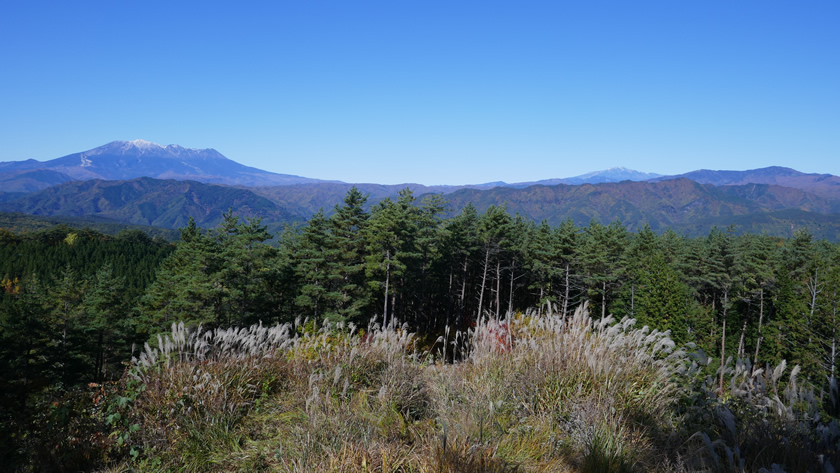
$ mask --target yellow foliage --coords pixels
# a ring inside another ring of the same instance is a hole
[[[20,292],[20,283],[19,278],[16,277],[13,281],[5,276],[0,282],[0,285],[6,294],[14,295],[18,295]]]

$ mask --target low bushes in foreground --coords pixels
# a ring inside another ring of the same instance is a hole
[[[831,471],[837,462],[837,424],[817,417],[817,401],[795,383],[795,371],[782,389],[782,368],[770,374],[740,364],[729,368],[730,388],[722,395],[701,375],[703,364],[675,347],[666,333],[635,327],[633,320],[592,320],[583,306],[569,320],[556,315],[520,314],[502,322],[484,321],[469,332],[442,338],[423,352],[414,336],[401,328],[372,326],[364,334],[352,327],[293,325],[205,331],[177,325],[153,347],[146,347],[124,379],[107,417],[112,427],[109,471],[161,471],[514,472]]]

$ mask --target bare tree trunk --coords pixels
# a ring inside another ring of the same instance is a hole
[[[488,271],[489,257],[490,251],[489,246],[485,253],[485,257],[483,269],[482,284],[480,294],[477,317],[480,319],[482,314],[483,302],[487,275]]]
[[[569,284],[570,263],[567,260],[565,268],[565,291],[563,305],[563,318],[565,319],[568,313],[569,303],[568,305],[570,291]]]
[[[386,270],[385,293],[384,299],[383,318],[383,324],[387,329],[388,323],[388,301],[389,291],[390,269],[390,248],[386,252]]]
[[[391,323],[392,325],[396,325],[397,321],[395,317],[396,315],[396,309],[395,311],[396,303],[396,294],[392,294],[391,299],[392,312],[391,317]]]
[[[515,265],[515,260],[512,264],[510,274],[510,282],[509,301],[508,308],[507,312],[512,315],[513,309],[514,287]]]
[[[463,263],[462,280],[462,285],[460,294],[459,303],[458,315],[456,325],[456,331],[462,329],[463,320],[465,305],[466,293],[467,275],[468,263],[469,259],[466,255]]]
[[[450,265],[449,278],[448,288],[447,295],[447,302],[446,313],[445,326],[449,326],[451,322],[453,299],[452,295],[452,291],[454,283],[454,272],[452,267]]]
[[[807,323],[809,336],[808,341],[809,346],[812,344],[812,331],[811,329],[815,312],[817,295],[822,292],[820,289],[820,284],[818,278],[818,268],[815,268],[813,277],[809,277],[809,280],[807,286],[809,290],[811,298],[810,305],[810,314]]]
[[[726,290],[724,293],[724,299],[722,305],[723,314],[722,319],[721,353],[720,373],[719,386],[719,392],[722,396],[723,392],[724,377],[725,359],[725,351],[726,329],[726,322],[728,306],[728,293]]]
[[[501,263],[500,259],[497,259],[496,274],[496,301],[495,299],[496,311],[495,318],[497,322],[500,320],[500,295],[501,273]]]
[[[606,285],[607,287],[606,281],[602,281],[602,291],[601,318],[602,322],[605,319],[606,315]]]
[[[747,322],[746,317],[743,323],[742,329],[739,340],[739,344],[737,352],[738,359],[743,358],[745,351],[745,345],[744,347],[745,339],[745,334],[747,327]]]
[[[757,369],[760,345],[763,339],[762,335],[763,315],[764,310],[763,291],[763,286],[760,290],[760,312],[758,328],[758,335],[756,344],[756,348],[753,363],[754,370]]]
[[[737,350],[737,359],[744,359],[745,349],[745,335],[747,327],[748,319],[749,314],[751,310],[751,299],[748,303],[746,314],[743,321],[741,333],[739,338],[739,342]]]

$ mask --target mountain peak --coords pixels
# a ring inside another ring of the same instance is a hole
[[[208,183],[261,186],[297,184],[320,181],[303,177],[269,172],[240,164],[227,158],[213,148],[200,149],[186,148],[176,144],[162,145],[143,139],[135,139],[130,141],[113,141],[101,146],[41,163],[37,161],[0,163],[0,170],[5,172],[44,169],[55,171],[75,180],[101,179],[106,180],[125,180],[147,177],[160,179],[193,180]]]
[[[592,172],[577,176],[565,179],[566,182],[572,184],[592,183],[619,182],[624,180],[639,181],[643,181],[660,176],[659,174],[643,172],[638,171],[624,167],[612,167],[606,170]]]
[[[141,139],[136,139],[134,140],[127,143],[129,143],[136,147],[141,148],[150,148],[154,147],[158,148],[162,148],[164,146],[159,145],[159,144],[148,141]]]
[[[202,149],[185,148],[178,145],[172,144],[164,146],[147,140],[140,139],[136,139],[131,141],[113,141],[101,146],[86,151],[81,153],[87,157],[103,156],[147,157],[152,156],[159,158],[168,158],[180,160],[188,159],[203,158],[226,159],[222,155],[212,148]]]

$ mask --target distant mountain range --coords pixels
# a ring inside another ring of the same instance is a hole
[[[647,222],[656,230],[671,228],[692,235],[706,234],[711,227],[736,224],[739,230],[790,236],[792,229],[806,226],[817,236],[840,241],[840,177],[827,174],[806,174],[782,166],[743,171],[700,170],[676,176],[665,176],[618,167],[574,177],[515,183],[495,182],[471,185],[448,186],[352,184],[268,172],[236,163],[212,149],[196,150],[173,145],[162,146],[142,140],[113,142],[94,149],[43,162],[33,160],[0,163],[0,211],[45,216],[93,216],[119,222],[170,228],[182,227],[190,217],[205,228],[219,223],[223,212],[230,208],[243,217],[260,216],[274,227],[280,223],[306,220],[321,207],[329,212],[354,185],[369,196],[369,204],[394,195],[407,186],[417,195],[444,193],[454,214],[470,201],[481,211],[492,205],[506,205],[511,212],[556,224],[569,217],[582,226],[594,219],[604,224],[619,219],[632,231]]]
[[[72,180],[124,180],[145,177],[160,179],[191,180],[207,183],[252,186],[283,185],[320,182],[326,181],[291,175],[278,174],[243,165],[227,158],[214,149],[192,149],[174,145],[163,146],[143,140],[115,141],[93,149],[42,162],[31,160],[0,163],[0,189],[9,192],[29,192]]]
[[[139,178],[126,181],[113,181],[97,180],[68,182],[29,194],[12,202],[0,203],[0,211],[46,216],[97,216],[130,224],[177,228],[185,226],[191,216],[199,226],[211,227],[221,222],[223,213],[232,208],[240,217],[262,217],[268,222],[286,222],[300,219],[269,200],[246,189],[206,184],[193,181],[162,180],[149,178]]]
[[[821,217],[829,214],[835,223],[835,230],[840,230],[840,200],[824,198],[799,189],[763,184],[753,184],[734,186],[718,186],[698,183],[685,178],[679,178],[658,182],[631,182],[573,185],[533,186],[524,189],[500,188],[485,191],[461,190],[445,196],[453,208],[458,209],[471,202],[480,212],[492,205],[505,206],[510,210],[538,221],[544,220],[555,226],[570,217],[579,225],[587,225],[592,219],[605,224],[619,219],[632,231],[647,223],[655,230],[661,231],[669,228],[689,230],[692,235],[707,233],[713,224],[723,228],[734,223],[742,226],[741,231],[755,231],[744,226],[748,216],[791,210],[798,211],[785,217],[797,228],[810,224],[810,220],[819,220],[824,227],[826,221]],[[773,234],[790,234],[789,227],[776,221]],[[702,229],[695,225],[703,221]]]
[[[206,183],[253,187],[324,183],[344,183],[269,172],[240,164],[227,158],[214,149],[192,149],[174,145],[161,145],[140,139],[132,141],[115,141],[93,149],[42,162],[31,159],[23,161],[0,162],[0,192],[13,193],[28,193],[73,180],[124,180],[146,177],[161,179],[190,180]],[[410,186],[434,192],[450,192],[464,188],[487,189],[497,187],[515,187],[522,188],[532,185],[575,184],[646,180],[660,175],[621,168],[612,168],[607,170],[590,173],[577,177],[508,184],[503,182],[450,186],[424,186],[417,184],[398,185],[400,189]]]
[[[840,199],[840,177],[829,174],[807,174],[785,167],[773,166],[754,170],[740,171],[723,171],[699,170],[675,176],[659,176],[650,180],[654,182],[678,178],[685,178],[703,184],[711,184],[717,186],[756,184],[769,184],[800,189],[824,197],[834,199]]]

